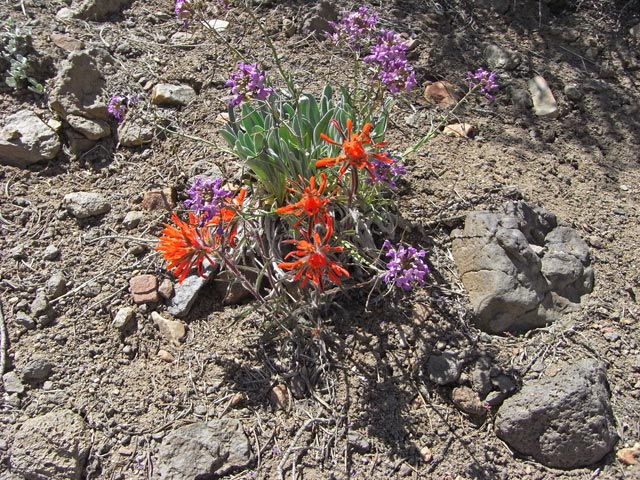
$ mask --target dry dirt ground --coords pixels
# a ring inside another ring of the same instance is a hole
[[[466,70],[481,66],[485,44],[495,43],[520,53],[523,65],[500,78],[503,87],[493,104],[473,101],[458,116],[478,128],[473,140],[439,136],[406,160],[409,172],[398,199],[401,214],[412,225],[411,240],[428,249],[433,272],[429,285],[395,305],[377,305],[366,311],[362,298],[350,297],[328,319],[320,338],[262,337],[261,319],[232,320],[241,307],[223,307],[214,285],[203,293],[187,319],[188,335],[181,347],[170,347],[151,323],[148,307],[137,307],[138,330],[124,337],[111,324],[115,311],[133,302],[128,291],[129,279],[140,272],[168,276],[158,255],[130,238],[155,239],[168,219],[168,211],[148,211],[138,229],[126,232],[121,223],[127,211],[138,210],[143,191],[172,186],[183,200],[191,177],[216,170],[237,171],[232,158],[212,146],[173,135],[158,135],[150,145],[134,149],[99,148],[74,160],[64,155],[26,170],[0,166],[0,296],[8,337],[8,370],[40,355],[55,365],[46,388],[30,386],[18,405],[0,405],[0,477],[4,478],[12,430],[27,419],[64,405],[82,415],[92,432],[92,445],[84,476],[92,479],[155,479],[154,460],[164,434],[191,421],[224,416],[240,419],[260,460],[249,471],[237,472],[227,478],[274,478],[282,456],[290,447],[313,446],[290,455],[300,479],[332,478],[603,479],[640,478],[638,470],[621,466],[612,453],[594,467],[561,472],[516,456],[493,435],[493,411],[481,421],[459,412],[450,401],[451,388],[434,386],[425,378],[423,364],[432,350],[450,348],[486,351],[498,366],[515,374],[526,371],[534,359],[543,367],[565,359],[595,357],[606,362],[621,448],[640,441],[639,313],[640,123],[640,40],[628,31],[640,21],[638,1],[512,1],[506,14],[495,13],[488,2],[455,0],[383,1],[366,3],[380,11],[385,24],[420,41],[413,59],[420,86],[395,104],[388,139],[400,152],[420,138],[440,112],[421,98],[425,82],[443,79],[460,84]],[[516,196],[547,208],[589,241],[596,278],[595,288],[580,310],[557,325],[520,336],[490,336],[477,331],[449,252],[449,234],[472,209],[495,209]],[[211,41],[197,42],[189,49],[170,47],[167,40],[180,29],[170,0],[133,1],[132,6],[105,22],[55,19],[63,1],[1,2],[0,17],[31,24],[36,50],[52,59],[51,76],[66,53],[48,40],[55,31],[109,51],[118,62],[108,73],[109,94],[149,93],[142,88],[160,82],[190,84],[198,93],[197,101],[170,112],[173,123],[186,133],[220,143],[215,118],[226,110],[224,82],[234,62],[230,55]],[[299,31],[288,38],[282,26],[285,18],[299,25],[312,2],[290,0],[254,7],[299,83],[316,92],[326,80],[344,81],[347,58]],[[27,309],[39,288],[57,271],[63,272],[70,291],[55,303],[56,321],[45,329],[25,330],[13,321],[18,311]],[[508,88],[524,88],[535,72],[545,77],[560,104],[560,116],[544,120],[514,107]],[[81,222],[61,213],[63,195],[73,191],[103,192],[112,210],[100,218]],[[268,66],[272,63],[260,35],[231,8],[227,35],[247,55]],[[45,98],[1,88],[2,117],[27,107],[51,119]],[[282,382],[300,393],[287,409],[274,409],[268,398],[271,387]],[[347,449],[347,431],[360,433],[368,445]],[[58,260],[43,260],[43,251],[51,244],[61,249]],[[570,101],[563,89],[575,83],[583,99]],[[156,357],[161,347],[171,351],[176,361],[169,365]],[[295,436],[309,418],[330,420]],[[16,260],[7,252],[20,245],[27,255]],[[414,127],[405,118],[416,111],[422,115]]]

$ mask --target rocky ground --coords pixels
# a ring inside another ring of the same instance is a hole
[[[31,76],[44,86],[44,95],[0,86],[0,246],[1,366],[3,393],[0,411],[0,479],[145,479],[252,478],[623,479],[640,478],[640,351],[638,343],[640,152],[640,2],[596,0],[363,2],[380,13],[383,25],[408,35],[420,86],[396,101],[388,134],[389,144],[404,152],[438,122],[467,71],[480,66],[497,70],[502,87],[493,103],[474,99],[450,120],[474,127],[467,136],[441,134],[406,159],[408,174],[399,189],[399,209],[407,229],[406,238],[429,250],[430,283],[402,300],[366,305],[366,292],[338,298],[320,334],[312,338],[265,333],[265,318],[241,314],[249,305],[227,292],[228,279],[176,283],[152,248],[172,208],[178,208],[194,175],[238,175],[242,167],[225,151],[218,133],[229,92],[223,83],[236,62],[199,27],[184,31],[169,0],[27,0],[0,4],[0,18],[10,18],[33,36]],[[312,1],[257,1],[253,7],[298,82],[316,94],[327,80],[343,84],[349,61],[313,34],[329,11]],[[217,16],[217,26],[242,53],[268,67],[273,63],[260,34],[237,7]],[[115,94],[141,96],[122,125],[107,116],[105,102]]]

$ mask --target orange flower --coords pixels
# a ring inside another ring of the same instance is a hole
[[[320,184],[317,186],[315,177],[311,176],[309,180],[309,186],[305,187],[298,202],[280,207],[275,212],[279,214],[292,214],[301,218],[293,225],[297,228],[306,217],[310,220],[310,227],[317,222],[319,218],[324,217],[327,213],[327,206],[329,202],[329,198],[324,197],[323,194],[327,184],[327,179],[325,173],[320,173]],[[290,187],[289,190],[295,193],[300,193]]]
[[[171,218],[176,227],[166,224],[158,243],[156,250],[160,252],[168,263],[167,268],[175,273],[181,283],[190,272],[192,268],[196,267],[199,275],[204,277],[204,268],[203,263],[205,259],[213,265],[214,261],[210,258],[210,254],[219,246],[220,237],[208,223],[203,226],[199,226],[199,219],[195,214],[189,213],[189,222],[183,222],[174,211]]]
[[[343,150],[337,157],[328,157],[320,159],[316,163],[316,167],[333,166],[342,163],[338,178],[342,177],[349,166],[358,169],[366,169],[372,178],[375,178],[374,173],[375,167],[370,160],[370,156],[385,163],[392,164],[392,160],[382,153],[369,151],[386,145],[386,142],[381,142],[371,145],[372,141],[370,134],[372,127],[371,123],[365,124],[361,133],[352,133],[353,124],[351,119],[347,119],[346,123],[347,131],[346,136],[338,123],[335,119],[331,121],[343,138],[342,145],[321,132],[320,136],[323,140],[334,145],[341,145]],[[368,149],[364,146],[369,146]]]
[[[211,220],[207,222],[207,225],[217,225],[217,234],[222,235],[225,230],[225,226],[227,226],[227,233],[226,235],[228,243],[232,246],[236,246],[235,238],[237,233],[238,227],[236,221],[237,213],[242,206],[246,195],[246,189],[240,189],[239,193],[231,200],[227,199],[227,203],[231,206],[221,208],[219,213],[215,215]]]
[[[326,230],[324,237],[321,237],[317,231],[312,234],[311,241],[305,239],[288,241],[295,244],[295,249],[285,256],[285,260],[291,257],[297,257],[297,260],[289,262],[281,262],[278,267],[287,270],[296,270],[294,281],[301,280],[301,286],[304,287],[309,280],[322,290],[324,289],[323,280],[324,275],[328,276],[329,280],[337,284],[341,283],[340,277],[349,277],[348,271],[330,258],[329,255],[334,252],[342,252],[343,247],[339,246],[330,246],[328,242],[333,234],[333,225],[331,217],[326,215],[323,220]]]

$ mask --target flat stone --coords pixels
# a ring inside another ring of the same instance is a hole
[[[174,357],[171,353],[166,350],[162,349],[160,349],[157,353],[157,357],[161,360],[165,362],[170,363],[174,362]]]
[[[18,394],[22,394],[25,389],[19,376],[15,371],[6,372],[2,377],[4,387],[4,391],[9,394],[13,394],[14,393]]]
[[[25,168],[40,161],[53,159],[61,149],[61,143],[57,133],[53,130],[34,113],[28,110],[22,110],[7,117],[4,125],[0,130],[0,165],[8,165],[21,168]]]
[[[166,187],[160,190],[153,190],[144,192],[143,196],[142,207],[143,209],[148,211],[161,210],[166,210],[171,211],[176,207],[174,189],[171,187]]]
[[[130,279],[130,290],[133,297],[133,301],[137,304],[156,303],[160,301],[159,295],[157,289],[158,284],[155,275],[149,274],[145,274],[141,275],[138,275]]]
[[[452,395],[452,401],[458,409],[465,413],[476,416],[486,416],[487,410],[476,392],[471,388],[464,386],[453,388]]]
[[[137,228],[141,221],[144,217],[144,212],[140,211],[129,211],[125,216],[122,222],[123,227],[127,229],[127,230],[131,230]]]
[[[64,196],[63,203],[69,214],[78,219],[83,219],[101,215],[107,213],[111,210],[111,205],[102,194],[94,192],[73,192]]]
[[[158,84],[153,87],[151,94],[151,102],[156,105],[161,106],[185,106],[196,97],[196,92],[192,87],[185,85]]]
[[[424,98],[431,103],[443,107],[452,107],[458,102],[458,90],[456,86],[449,82],[445,81],[437,81],[426,86],[424,93]]]
[[[168,312],[172,315],[180,318],[184,317],[188,314],[196,300],[199,292],[208,282],[209,280],[196,274],[191,274],[184,279],[182,283],[177,283],[174,287],[175,291],[175,295],[168,303]],[[212,271],[211,269],[205,269],[205,274],[209,277]]]
[[[84,48],[84,42],[68,35],[61,34],[57,33],[51,33],[49,37],[54,44],[60,48],[69,52],[81,50]]]
[[[228,21],[221,19],[211,19],[206,21],[207,25],[211,28],[215,30],[216,32],[221,33],[227,30],[230,24]]]
[[[504,401],[498,412],[495,423],[496,435],[521,454],[531,456],[537,461],[549,467],[567,469],[586,467],[599,461],[612,450],[618,439],[614,417],[611,407],[605,369],[597,360],[589,359],[570,364],[565,363],[558,366],[555,376],[528,381],[518,393]]]
[[[140,120],[125,120],[125,122],[118,126],[118,141],[120,146],[127,147],[139,147],[151,143],[154,137],[154,130],[153,126]]]
[[[85,20],[98,20],[96,21],[106,20],[111,15],[119,13],[124,9],[130,6],[133,0],[81,0],[79,4],[74,9],[74,18],[77,18]]]
[[[86,428],[82,417],[70,410],[62,409],[57,409],[48,413],[25,420],[14,435],[10,453],[9,463],[12,472],[22,475],[25,479],[34,480],[51,480],[55,479],[78,480],[82,478],[83,467],[92,444],[91,437]]]
[[[533,110],[536,115],[542,117],[555,117],[558,113],[558,106],[554,96],[545,79],[541,76],[537,76],[528,81],[529,91],[530,91],[533,103]]]
[[[110,136],[111,134],[111,129],[109,125],[106,121],[102,120],[89,119],[78,115],[68,114],[66,120],[73,129],[81,134],[88,139],[93,141]]]
[[[153,322],[158,328],[162,336],[173,345],[178,345],[186,338],[186,326],[183,322],[175,320],[170,320],[165,318],[157,312],[151,312],[151,318]]]
[[[206,423],[200,422],[180,427],[167,435],[160,446],[157,458],[159,480],[180,480],[202,478],[220,478],[230,473],[248,467],[253,461],[249,440],[243,430],[239,420],[228,418],[223,418],[210,421]]]
[[[112,322],[112,325],[119,330],[124,331],[130,330],[134,328],[136,316],[135,311],[132,307],[121,307],[117,312]]]
[[[455,124],[450,124],[444,127],[443,132],[445,135],[453,137],[471,138],[475,132],[475,128],[473,125],[466,123],[453,123]]]
[[[29,361],[22,369],[22,377],[25,382],[40,382],[46,380],[52,372],[53,364],[45,358],[36,358]]]
[[[21,311],[15,313],[15,323],[27,329],[28,330],[32,330],[36,328],[37,324],[34,318],[26,313]]]

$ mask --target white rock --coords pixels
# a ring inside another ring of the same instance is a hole
[[[111,208],[111,206],[103,195],[93,192],[74,192],[65,195],[63,203],[69,213],[76,218],[82,219],[103,214],[109,212]]]
[[[541,76],[537,76],[528,81],[529,88],[533,102],[534,113],[539,116],[544,117],[555,117],[558,112],[558,105],[545,79]]]
[[[0,164],[24,168],[39,161],[53,159],[61,149],[60,139],[56,133],[33,112],[25,109],[7,117],[5,125],[0,131]]]
[[[153,87],[151,98],[152,103],[161,106],[183,106],[187,104],[196,97],[196,93],[193,88],[186,85],[158,84]]]

